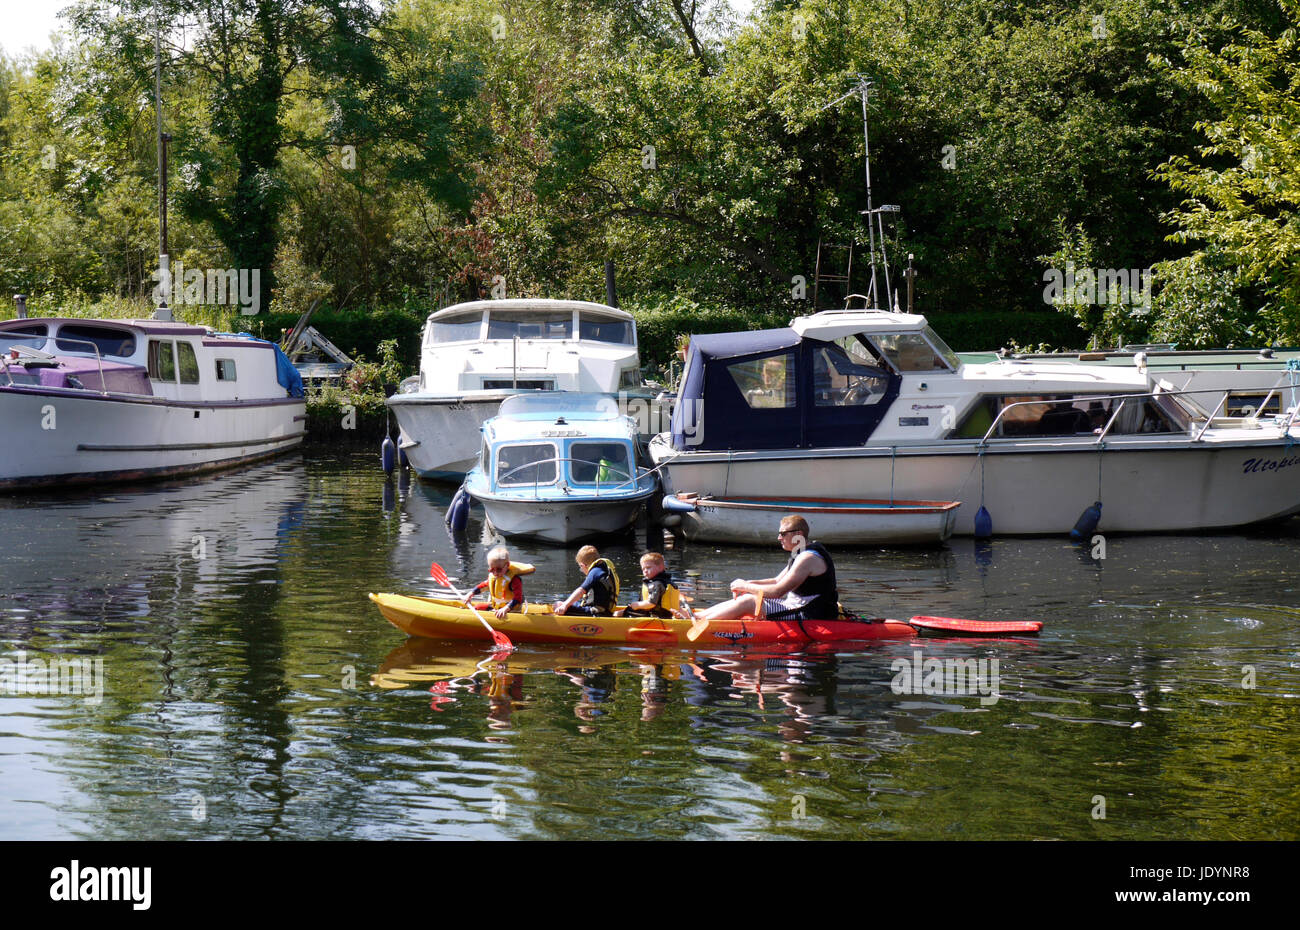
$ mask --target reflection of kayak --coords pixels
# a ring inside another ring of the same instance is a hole
[[[424,638],[411,638],[390,652],[372,679],[372,684],[385,688],[408,688],[442,680],[473,677],[480,672],[515,674],[546,673],[562,670],[662,664],[666,662],[688,663],[692,661],[690,653],[670,648],[629,648],[607,645],[555,645],[550,648],[510,652],[495,658],[485,651],[483,642],[445,642]]]
[[[774,621],[770,620],[745,620],[713,621],[696,643],[690,644],[685,635],[692,625],[690,620],[647,618],[563,616],[555,614],[548,605],[524,604],[524,612],[509,613],[503,621],[467,608],[455,599],[414,597],[391,594],[369,594],[385,618],[408,635],[439,639],[491,640],[478,616],[485,615],[493,626],[517,642],[582,642],[689,645],[695,648],[773,643],[796,643],[908,638],[917,634],[909,624],[892,620],[868,622],[841,620]]]

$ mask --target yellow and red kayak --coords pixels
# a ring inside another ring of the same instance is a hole
[[[692,621],[669,618],[565,616],[555,614],[549,605],[529,604],[499,620],[490,613],[469,609],[456,599],[371,593],[369,597],[388,621],[408,635],[438,639],[487,640],[491,637],[479,618],[485,616],[494,627],[516,642],[553,643],[596,642],[610,644],[681,644],[690,648],[700,648],[777,643],[795,643],[912,638],[917,632],[906,622],[891,620],[869,621],[829,620],[779,621],[743,619],[711,622],[699,639],[692,644],[686,637]]]

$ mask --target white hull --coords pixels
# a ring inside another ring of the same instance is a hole
[[[551,542],[565,544],[586,538],[624,532],[632,526],[647,495],[615,501],[554,503],[534,500],[525,501],[478,498],[483,505],[489,522],[503,534],[534,537]]]
[[[454,397],[420,394],[395,395],[387,400],[403,433],[401,444],[413,469],[423,477],[459,480],[465,476],[477,460],[481,444],[481,426],[488,419],[496,415],[502,401],[514,392],[494,392],[473,397]]]
[[[973,445],[898,447],[896,456],[888,449],[829,449],[731,453],[672,453],[659,438],[650,446],[656,464],[668,463],[661,471],[666,490],[734,497],[768,496],[774,488],[798,488],[801,496],[901,499],[959,500],[954,534],[973,535],[975,515],[982,503],[991,515],[994,534],[1044,535],[1068,533],[1086,507],[1099,499],[1104,503],[1098,532],[1167,532],[1240,526],[1300,513],[1300,445],[1288,449],[1281,441],[1208,440],[1194,444],[1184,435],[1166,438],[1116,437],[1101,451],[1088,441],[1017,443],[1014,450],[991,443],[983,459],[983,493],[981,497],[981,457]],[[814,536],[821,535],[818,526],[810,520]]]
[[[814,502],[805,499],[756,503],[731,500],[696,500],[694,512],[682,513],[681,530],[688,539],[708,542],[771,545],[775,539],[778,524],[785,515],[799,514],[808,521],[816,539],[829,544],[850,545],[888,544],[893,545],[920,545],[941,543],[953,534],[958,506],[944,502],[932,502],[890,505],[882,500],[874,508],[859,500],[855,508],[846,502]]]
[[[6,390],[0,393],[0,419],[4,437],[0,444],[0,489],[124,480],[193,474],[280,454],[300,444],[304,435],[305,402],[297,398],[258,404],[189,404],[142,396],[103,395],[92,392],[55,392]]]

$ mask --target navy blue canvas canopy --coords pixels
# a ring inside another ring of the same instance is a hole
[[[898,393],[900,377],[849,355],[837,343],[802,338],[789,328],[693,336],[671,426],[675,449],[702,451],[829,447],[864,444]]]

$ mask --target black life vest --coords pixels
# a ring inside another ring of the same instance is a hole
[[[811,551],[821,557],[826,566],[826,571],[820,575],[807,577],[792,593],[804,597],[811,596],[815,598],[805,606],[806,615],[813,619],[835,619],[839,614],[838,595],[834,565],[827,549],[818,542],[814,541],[807,544],[804,551]],[[787,570],[793,565],[798,555],[792,552],[786,566]]]

